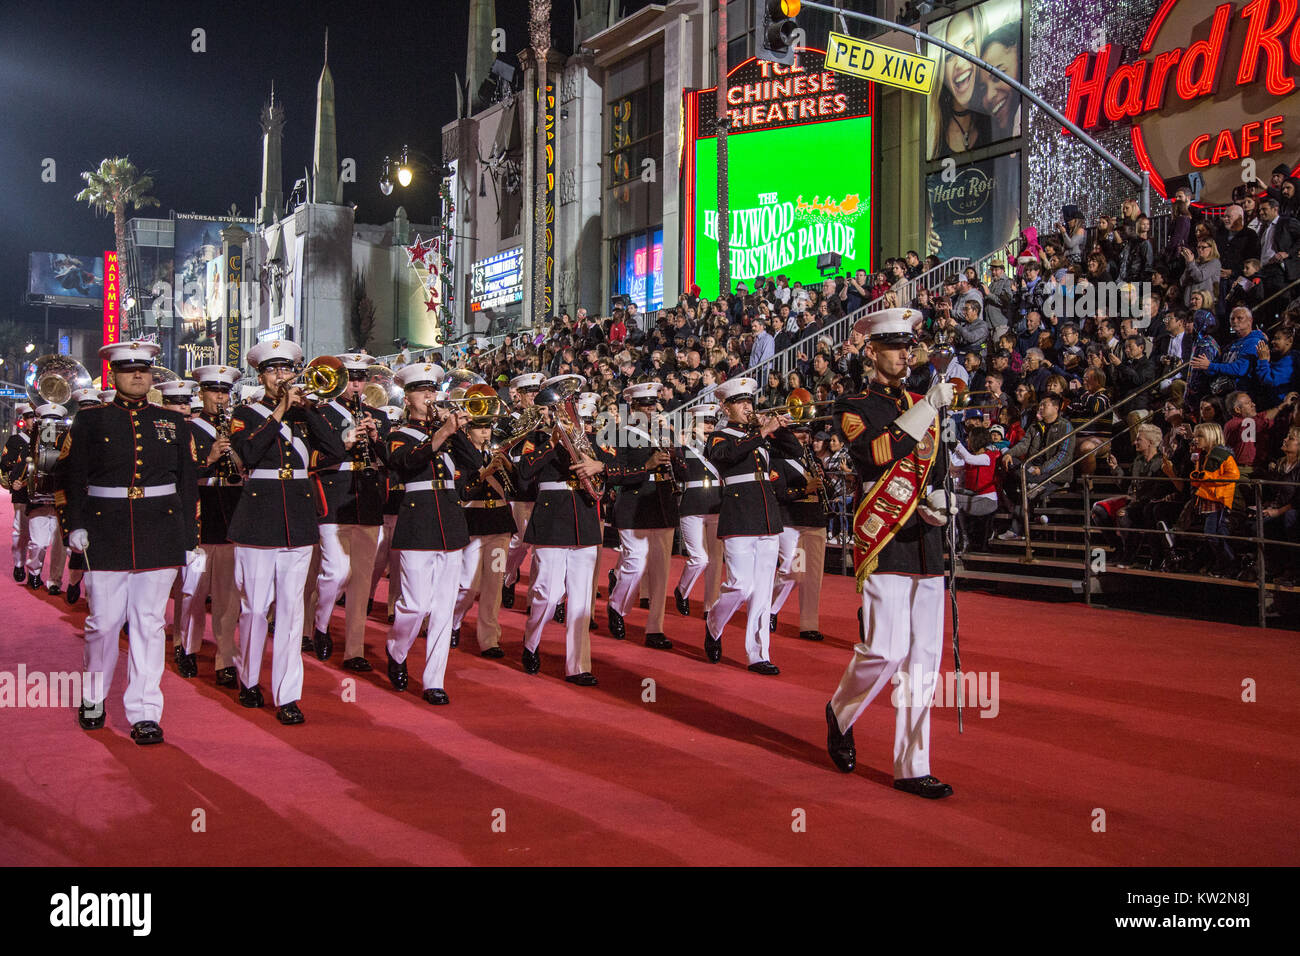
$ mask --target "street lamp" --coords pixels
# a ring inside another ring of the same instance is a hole
[[[392,193],[395,178],[397,184],[404,188],[409,187],[413,181],[417,167],[437,176],[446,174],[442,164],[432,161],[426,154],[403,145],[401,152],[396,163],[389,157],[385,155],[379,184],[380,190],[386,196]]]
[[[28,342],[25,347],[23,351],[27,354],[32,353],[35,349],[35,344]]]

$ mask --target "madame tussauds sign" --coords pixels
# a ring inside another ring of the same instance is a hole
[[[1167,181],[1175,177],[1200,177],[1200,202],[1213,204],[1229,202],[1233,187],[1268,177],[1258,175],[1258,168],[1270,169],[1279,161],[1296,168],[1300,150],[1300,0],[1258,0],[1212,4],[1202,0],[1163,0],[1133,56],[1112,44],[1078,55],[1065,70],[1069,84],[1065,115],[1086,130],[1130,122],[1132,144],[1139,164],[1150,173],[1154,189],[1167,196]]]

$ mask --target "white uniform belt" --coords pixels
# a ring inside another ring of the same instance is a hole
[[[758,481],[764,481],[768,480],[766,474],[751,473],[735,476],[723,476],[723,484],[728,486]]]
[[[308,473],[306,469],[296,469],[289,471],[278,469],[253,469],[248,474],[248,479],[267,480],[280,480],[303,479],[308,478]]]
[[[719,482],[711,479],[703,479],[705,480],[688,481],[683,486],[685,490],[714,487],[719,485]]]
[[[567,492],[575,490],[575,487],[567,482],[546,481],[538,484],[538,491],[563,491]]]
[[[408,492],[438,490],[454,490],[456,483],[452,480],[443,480],[435,481],[430,480],[424,481],[406,482],[404,491]]]
[[[463,506],[467,508],[494,509],[509,507],[509,503],[504,501],[495,501],[490,504],[485,500],[472,500],[474,501],[462,502]]]
[[[159,497],[175,494],[177,490],[175,483],[162,484],[164,485],[146,486],[87,486],[87,494],[92,497],[109,498],[122,498]]]

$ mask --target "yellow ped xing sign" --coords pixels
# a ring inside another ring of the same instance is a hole
[[[938,70],[937,59],[858,39],[840,33],[830,32],[825,63],[825,69],[856,76],[876,82],[927,95],[933,91]]]

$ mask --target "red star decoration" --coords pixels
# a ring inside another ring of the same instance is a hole
[[[437,243],[433,240],[422,241],[417,234],[416,241],[413,245],[406,247],[409,258],[409,266],[424,265],[427,267],[427,260]]]
[[[435,312],[438,306],[437,301],[431,297],[425,300],[426,312]]]

